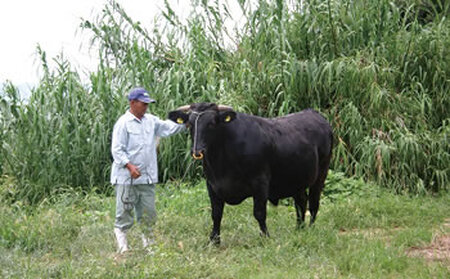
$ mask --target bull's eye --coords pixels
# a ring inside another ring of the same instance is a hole
[[[180,124],[183,124],[184,122],[182,118],[180,117],[178,118],[177,118],[176,122]]]
[[[223,120],[226,122],[230,122],[231,120],[231,116],[227,115],[225,119]]]

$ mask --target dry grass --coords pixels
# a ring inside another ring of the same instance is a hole
[[[446,219],[446,221],[443,225],[445,232],[443,233],[437,233],[433,238],[430,244],[423,246],[418,246],[412,247],[407,250],[407,255],[411,257],[420,257],[424,258],[428,261],[442,261],[448,268],[450,271],[450,219]]]

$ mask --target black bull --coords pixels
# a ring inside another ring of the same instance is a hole
[[[211,242],[220,243],[220,225],[225,203],[235,205],[252,196],[254,203],[253,210],[254,216],[259,223],[262,234],[269,235],[266,225],[266,211],[267,199],[276,206],[281,198],[294,197],[298,227],[302,226],[305,220],[306,205],[309,199],[310,224],[314,223],[319,207],[320,197],[330,164],[333,137],[330,125],[319,113],[311,109],[277,118],[270,119],[234,112],[231,107],[218,106],[212,103],[199,103],[182,107],[169,113],[169,119],[178,123],[186,123],[190,130],[192,141],[192,157],[203,160],[203,167],[212,208],[213,229],[210,236]],[[309,194],[305,192],[309,187]]]

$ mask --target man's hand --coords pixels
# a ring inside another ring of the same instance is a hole
[[[127,162],[126,167],[129,171],[132,178],[135,179],[136,179],[141,176],[141,174],[137,166],[134,165],[130,163],[128,163]]]

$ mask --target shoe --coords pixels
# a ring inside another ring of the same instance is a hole
[[[125,253],[125,252],[129,251],[129,247],[127,242],[126,233],[126,232],[118,228],[114,228],[114,231],[118,245],[118,253],[121,254]]]

